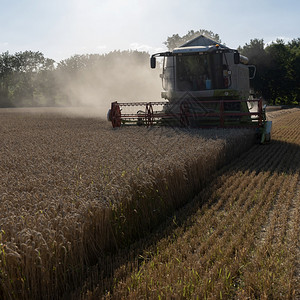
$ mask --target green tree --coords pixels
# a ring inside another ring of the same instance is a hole
[[[270,60],[270,64],[268,65],[267,76],[269,93],[273,101],[273,104],[289,104],[293,101],[292,98],[292,93],[294,86],[292,75],[293,71],[292,60],[290,49],[284,44],[283,40],[278,40],[265,48]]]
[[[293,98],[294,103],[300,103],[300,38],[296,39],[294,39],[288,43],[287,47],[288,46],[291,52],[292,57],[292,61],[291,63],[293,67],[293,71],[291,75],[294,83]]]
[[[15,76],[16,84],[16,88],[14,96],[14,101],[20,105],[32,106],[33,105],[47,105],[47,94],[49,94],[49,89],[52,85],[50,81],[54,79],[51,76],[52,72],[54,69],[54,60],[43,57],[45,56],[40,52],[25,51],[23,52],[19,52],[15,54],[16,66],[17,68]]]
[[[254,90],[257,96],[262,96],[266,99],[270,99],[271,97],[269,84],[268,77],[269,67],[271,62],[270,57],[267,53],[265,49],[265,44],[263,39],[250,39],[250,43],[246,43],[243,47],[239,47],[238,49],[241,54],[245,56],[249,59],[249,64],[252,64],[256,66],[256,74],[255,78],[251,82],[251,86]]]
[[[26,51],[14,53],[16,55],[10,55],[7,51],[0,56],[0,96],[1,106],[29,106],[45,104],[46,94],[49,94],[49,86],[51,86],[50,81],[53,81],[52,74],[54,70],[54,60],[46,58],[44,56],[41,52]],[[42,81],[49,84],[41,84]],[[55,87],[52,86],[55,92]]]
[[[203,35],[217,42],[221,43],[221,40],[218,34],[216,34],[211,31],[205,30],[206,29],[201,29],[197,31],[192,30],[188,31],[188,33],[182,36],[181,36],[177,34],[173,34],[172,36],[167,38],[167,39],[164,43],[170,51],[179,46],[200,35]]]
[[[12,56],[10,55],[8,51],[3,53],[0,56],[0,107],[9,107],[13,106],[13,105],[9,98],[9,92],[12,80],[12,75],[14,71],[14,60]]]
[[[257,94],[263,96],[269,103],[276,104],[290,104],[299,102],[299,87],[300,55],[299,39],[286,44],[279,39],[266,47],[263,41],[264,40],[254,39],[247,44],[238,48],[241,53],[249,58],[249,63],[256,65],[257,73],[251,84]]]

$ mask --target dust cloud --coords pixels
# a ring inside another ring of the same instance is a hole
[[[150,69],[150,55],[145,53],[133,52],[115,52],[101,60],[85,66],[82,69],[71,72],[69,68],[67,72],[63,70],[57,73],[57,78],[60,88],[67,100],[67,106],[70,106],[70,111],[81,116],[99,116],[105,119],[108,111],[113,101],[124,102],[149,101],[161,101],[160,93],[162,89],[159,75],[161,72],[160,68],[154,69]]]

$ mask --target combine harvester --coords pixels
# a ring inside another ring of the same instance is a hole
[[[163,89],[161,97],[166,100],[159,102],[143,102],[123,103],[113,102],[108,113],[108,118],[114,128],[124,125],[167,126],[174,126],[204,128],[255,128],[261,144],[270,142],[272,122],[266,120],[265,106],[263,106],[262,99],[254,99],[250,94],[250,87],[249,80],[255,77],[256,67],[248,64],[248,58],[241,55],[238,51],[229,48],[201,35],[179,47],[167,52],[153,54],[150,60],[151,68],[156,68],[156,57],[163,57],[163,67],[161,76]],[[137,112],[130,112],[130,108],[136,108]]]

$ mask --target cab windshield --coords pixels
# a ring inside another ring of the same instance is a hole
[[[209,54],[205,53],[200,55],[199,53],[194,53],[190,55],[176,55],[176,82],[177,90],[182,91],[196,91],[212,89],[220,89],[224,88],[223,72],[222,55],[221,53],[217,53]]]

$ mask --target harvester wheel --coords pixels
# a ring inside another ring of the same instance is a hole
[[[120,127],[121,125],[121,113],[120,106],[116,103],[115,103],[112,105],[111,118],[113,128]]]
[[[150,103],[146,104],[145,115],[145,122],[147,126],[148,127],[153,125],[154,118],[153,115],[154,114],[152,105],[153,104]]]
[[[180,105],[180,121],[181,125],[185,127],[189,126],[189,120],[188,116],[189,112],[189,106],[187,102],[182,102]]]

